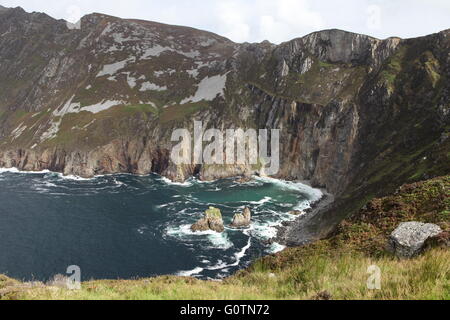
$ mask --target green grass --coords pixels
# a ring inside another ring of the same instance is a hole
[[[159,112],[157,108],[149,104],[138,104],[136,105],[127,105],[122,107],[124,111],[129,112],[133,112],[152,113],[158,115]]]
[[[395,87],[395,83],[399,74],[401,73],[403,66],[402,66],[406,53],[407,55],[408,46],[401,46],[393,56],[388,59],[382,72],[381,73],[382,78],[387,86],[388,90],[392,93]]]
[[[222,217],[221,210],[213,207],[210,207],[209,209],[205,211],[205,214],[206,218],[215,218],[222,219]]]
[[[227,299],[250,300],[260,299],[264,300],[271,299],[295,300],[300,299],[313,299],[321,292],[327,291],[335,299],[449,299],[449,284],[450,254],[448,250],[435,249],[414,260],[401,261],[387,257],[374,259],[358,254],[343,253],[319,254],[302,257],[295,256],[295,262],[284,268],[275,268],[260,260],[249,270],[241,273],[222,282],[206,281],[171,276],[127,281],[121,280],[90,281],[82,284],[82,289],[72,291],[62,288],[45,286],[41,284],[25,285],[6,278],[2,283],[0,279],[0,299],[61,299],[92,300],[103,299],[164,300],[170,299],[179,300],[192,299],[196,300]],[[370,290],[366,287],[369,276],[367,270],[370,265],[377,265],[382,271],[382,290]]]
[[[186,120],[188,117],[209,106],[208,102],[204,101],[201,101],[196,103],[189,103],[181,105],[170,106],[162,109],[160,113],[160,123],[166,123]]]

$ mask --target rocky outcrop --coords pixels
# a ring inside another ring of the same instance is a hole
[[[417,222],[407,222],[401,224],[391,235],[389,241],[389,246],[398,258],[411,258],[420,254],[426,242],[429,238],[434,237],[442,233],[442,229],[438,226],[433,224],[428,224]]]
[[[230,227],[235,228],[246,228],[250,226],[251,224],[251,211],[247,206],[242,213],[239,213],[234,215],[232,222],[230,226]]]
[[[300,216],[305,214],[305,212],[298,210],[292,210],[294,211],[290,211],[289,214],[296,216]]]
[[[190,228],[194,232],[203,232],[211,230],[220,233],[224,232],[224,225],[222,215],[220,210],[211,206],[205,213],[203,218],[201,219]]]

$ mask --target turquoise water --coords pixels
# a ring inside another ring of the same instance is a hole
[[[156,175],[146,176],[119,175],[103,176],[92,179],[81,179],[48,172],[36,173],[24,173],[11,170],[0,170],[0,273],[22,280],[48,280],[56,274],[65,274],[68,266],[76,265],[81,268],[82,280],[99,279],[128,279],[170,274],[216,279],[225,277],[248,265],[253,259],[283,249],[280,245],[267,243],[276,233],[275,226],[294,218],[287,213],[294,209],[304,209],[321,196],[320,191],[298,184],[259,178],[245,184],[237,184],[231,179],[205,183],[193,179],[183,184],[176,184]],[[234,213],[239,212],[247,205],[253,211],[253,223],[251,228],[244,230],[227,229],[222,235],[214,232],[192,233],[189,227],[198,220],[210,205],[221,209],[226,224],[230,224]]]

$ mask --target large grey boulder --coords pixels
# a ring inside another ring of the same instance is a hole
[[[433,224],[428,224],[417,222],[407,222],[399,225],[399,226],[391,235],[389,241],[389,246],[398,258],[411,258],[421,253],[422,250],[427,239],[435,236],[441,233],[442,229],[438,226]]]

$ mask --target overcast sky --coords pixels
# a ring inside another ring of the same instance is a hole
[[[395,36],[406,38],[424,35],[450,28],[450,0],[163,0],[0,0],[0,4],[6,7],[20,6],[29,12],[34,11],[44,12],[53,17],[75,22],[84,14],[98,12],[125,18],[135,18],[179,25],[189,26],[214,32],[237,42],[259,42],[265,40],[278,43],[296,38],[318,30],[334,28],[371,35],[380,38]]]

